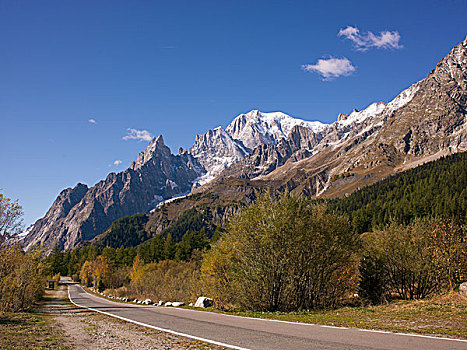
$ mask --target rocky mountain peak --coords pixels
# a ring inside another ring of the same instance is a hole
[[[91,239],[109,227],[113,221],[121,217],[149,211],[162,201],[185,194],[190,191],[193,181],[203,174],[202,170],[198,171],[199,164],[187,152],[180,155],[172,155],[169,148],[164,144],[163,137],[154,138],[129,169],[119,173],[110,173],[106,178],[90,188],[82,184],[78,184],[75,188],[62,191],[46,215],[32,226],[23,242],[27,250],[41,244],[48,252],[56,245],[65,250],[74,248],[80,241]]]
[[[150,161],[157,157],[162,158],[168,158],[171,154],[170,150],[164,143],[162,135],[160,135],[156,138],[153,138],[150,143],[145,149],[145,151],[140,153],[136,161],[132,164],[131,168],[134,170],[140,169],[142,167]]]
[[[341,121],[346,120],[349,116],[348,114],[340,113],[339,112],[337,120],[338,122]]]
[[[434,70],[428,75],[427,79],[434,79],[442,89],[455,101],[460,104],[465,104],[467,101],[467,90],[466,86],[467,78],[467,39],[466,39],[453,48],[450,53],[441,60],[439,62]]]

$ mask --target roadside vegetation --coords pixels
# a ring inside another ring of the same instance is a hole
[[[44,273],[44,266],[39,252],[25,253],[22,249],[21,245],[15,241],[15,237],[21,228],[22,209],[17,201],[12,201],[0,193],[0,314],[7,312],[11,312],[26,311],[34,307],[35,303],[39,300],[43,291]]]
[[[39,251],[25,253],[15,238],[21,229],[22,208],[17,201],[13,201],[0,193],[0,349],[40,349],[44,348],[63,349],[69,349],[63,345],[63,336],[54,325],[53,317],[41,311],[43,294],[47,271],[48,270]]]

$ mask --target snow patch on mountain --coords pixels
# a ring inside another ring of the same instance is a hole
[[[384,102],[377,102],[370,105],[365,109],[361,111],[353,111],[348,117],[338,120],[337,123],[340,126],[348,126],[354,123],[360,123],[369,118],[375,116],[379,114],[383,111],[386,106]]]
[[[411,101],[419,89],[420,86],[418,82],[401,92],[398,96],[386,105],[386,109],[385,112],[389,114],[395,111],[396,110],[401,108]]]

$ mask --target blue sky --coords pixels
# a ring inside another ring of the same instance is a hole
[[[147,144],[145,140],[123,139],[130,129],[145,130],[152,135],[162,135],[175,154],[179,147],[189,148],[197,134],[220,125],[225,126],[237,115],[253,109],[264,111],[282,111],[297,118],[333,122],[339,112],[348,113],[377,101],[389,101],[414,82],[423,78],[450,49],[467,36],[467,1],[131,1],[19,1],[1,0],[0,5],[0,76],[1,160],[0,187],[7,196],[19,199],[24,208],[26,225],[43,216],[61,190],[81,182],[92,185],[105,177],[110,171],[123,171]]]

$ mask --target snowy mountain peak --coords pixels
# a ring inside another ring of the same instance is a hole
[[[232,164],[240,160],[246,155],[248,154],[248,150],[231,138],[231,137],[222,127],[218,127],[212,130],[209,130],[205,133],[196,136],[195,141],[189,152],[193,157],[197,159],[206,172],[193,184],[196,186],[209,182],[223,170]]]
[[[265,113],[257,110],[253,110],[247,113],[239,115],[227,126],[226,131],[233,139],[239,141],[246,147],[252,150],[261,144],[277,143],[279,140],[287,137],[294,126],[299,125],[306,127],[315,132],[323,129],[325,125],[319,122],[312,122],[294,118],[282,112],[273,112]]]

